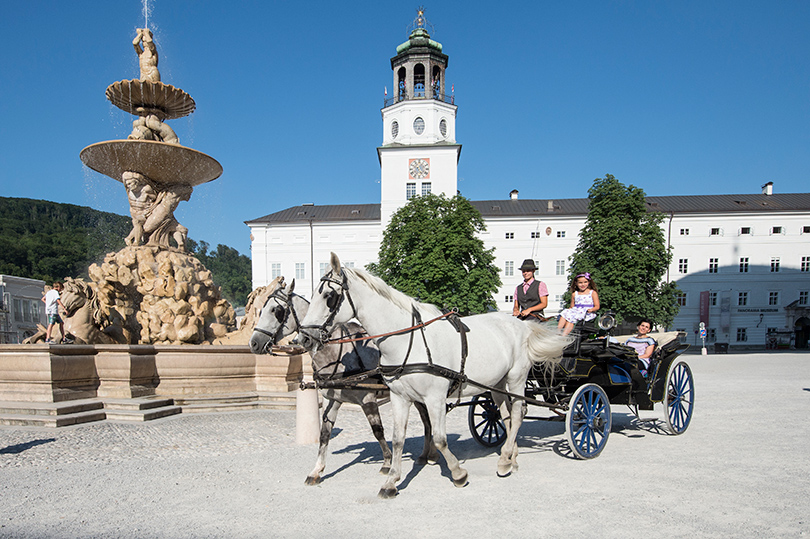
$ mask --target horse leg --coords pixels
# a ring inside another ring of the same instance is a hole
[[[391,391],[390,398],[392,406],[394,428],[392,439],[393,456],[389,473],[385,482],[378,493],[378,497],[385,499],[394,498],[397,494],[396,483],[400,480],[401,476],[402,455],[405,441],[409,410],[411,403],[404,398]]]
[[[509,408],[510,426],[507,430],[507,437],[501,450],[501,454],[497,466],[497,475],[500,477],[505,477],[518,470],[517,462],[518,448],[516,441],[518,432],[526,412],[527,407],[524,399],[512,398],[509,401]],[[506,385],[513,392],[517,392],[515,388],[521,388],[521,392],[525,388],[526,376],[527,371],[517,380]]]
[[[433,433],[433,443],[438,450],[444,457],[450,471],[455,486],[460,487],[465,487],[468,483],[468,475],[465,469],[461,468],[458,460],[448,447],[446,433],[446,405],[444,397],[437,399],[426,399],[425,405],[429,414]]]
[[[325,461],[332,430],[341,404],[340,401],[324,399],[324,411],[322,419],[319,442],[319,448],[317,460],[315,466],[305,480],[305,485],[315,485],[321,482],[321,474],[325,468]]]
[[[437,464],[438,462],[439,454],[432,440],[432,432],[430,418],[427,409],[423,403],[417,402],[413,402],[420,415],[424,428],[424,444],[422,453],[417,459],[417,463],[422,465],[427,464]]]
[[[383,455],[383,465],[380,470],[380,474],[387,474],[390,470],[392,456],[392,452],[385,438],[382,422],[380,415],[375,392],[368,391],[364,393],[360,403],[375,437],[380,445]]]

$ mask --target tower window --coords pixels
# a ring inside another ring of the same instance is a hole
[[[407,183],[406,184],[406,200],[410,200],[416,196],[416,183],[414,182],[409,182]]]
[[[442,119],[439,124],[439,128],[441,136],[444,138],[448,137],[447,136],[447,121],[444,119]]]
[[[435,99],[441,99],[441,68],[438,66],[434,66],[432,76],[431,78],[432,96]]]
[[[413,128],[416,135],[420,135],[424,133],[425,127],[425,122],[423,118],[419,117],[418,117],[414,119]]]
[[[399,131],[399,126],[397,121],[393,121],[391,125],[391,130],[392,138],[396,139],[398,135]]]

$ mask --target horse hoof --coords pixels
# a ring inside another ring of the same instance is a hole
[[[308,476],[305,480],[305,484],[311,486],[317,485],[321,482],[321,478],[318,476]]]
[[[385,475],[389,474],[390,470],[390,467],[386,466],[382,466],[379,472],[380,474]]]
[[[417,464],[422,465],[436,465],[439,461],[438,456],[419,456],[416,461]]]
[[[507,465],[509,466],[502,466],[504,467],[499,466],[497,470],[497,476],[500,477],[506,477],[510,476],[513,470],[511,465]]]
[[[391,499],[397,496],[397,492],[396,488],[381,488],[377,496],[382,499]]]
[[[457,479],[453,479],[454,486],[458,488],[460,488],[464,487],[468,485],[468,474],[465,472],[461,477]]]

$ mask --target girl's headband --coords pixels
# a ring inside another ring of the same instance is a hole
[[[582,273],[577,275],[574,279],[578,279],[580,277],[584,277],[588,279],[589,281],[591,278],[591,277],[590,273],[589,273],[585,272],[587,273]]]

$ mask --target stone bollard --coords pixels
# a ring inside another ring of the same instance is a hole
[[[296,394],[296,443],[300,445],[318,443],[320,431],[320,418],[318,398],[318,393],[316,389],[299,389]]]

